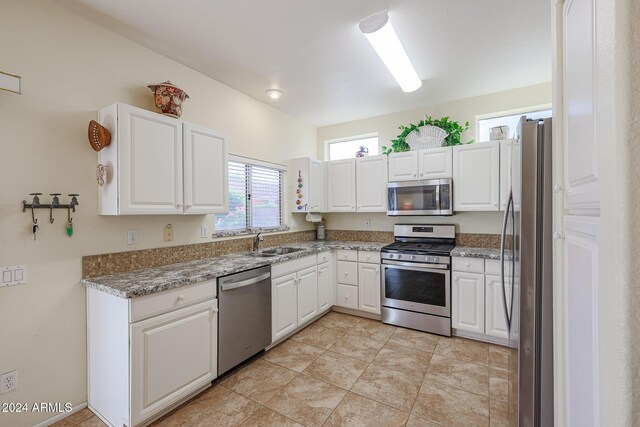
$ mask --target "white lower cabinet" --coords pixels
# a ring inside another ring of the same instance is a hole
[[[380,265],[376,264],[358,263],[358,306],[359,310],[369,312],[376,314],[381,314],[381,309],[380,299],[381,295]]]
[[[321,313],[329,310],[334,303],[334,281],[332,263],[330,262],[318,263],[318,312]]]
[[[274,342],[288,335],[300,326],[318,315],[318,287],[317,256],[313,255],[272,265],[272,341]]]
[[[87,288],[88,372],[88,406],[107,423],[114,426],[136,426],[145,424],[196,393],[208,387],[217,376],[218,306],[215,281],[208,281],[132,299],[121,298],[96,289]]]
[[[315,266],[299,272],[297,273],[297,300],[298,314],[297,318],[298,326],[313,318],[318,312],[318,288],[317,267]]]
[[[452,327],[459,330],[463,330],[480,334],[484,334],[485,320],[484,310],[485,310],[484,292],[485,280],[484,274],[474,273],[459,272],[453,271],[452,276]]]
[[[296,329],[298,316],[297,311],[297,296],[296,287],[297,273],[292,273],[285,276],[272,279],[272,341],[285,336]]]
[[[486,299],[485,322],[485,334],[488,335],[507,339],[509,338],[506,320],[504,310],[504,298],[501,287],[501,276],[496,276],[486,275]],[[505,276],[505,290],[506,302],[510,302],[511,279]]]

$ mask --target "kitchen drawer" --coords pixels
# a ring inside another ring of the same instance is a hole
[[[356,262],[358,258],[357,251],[355,250],[338,250],[337,253],[337,260],[342,261],[347,261]]]
[[[136,298],[130,299],[130,307],[129,320],[131,323],[163,313],[167,312],[202,301],[215,298],[217,291],[217,284],[216,280],[212,280],[164,291]]]
[[[452,257],[452,270],[455,271],[467,272],[480,273],[484,273],[485,269],[485,260],[481,258]]]
[[[316,255],[311,255],[300,258],[279,263],[272,264],[271,268],[272,278],[276,278],[288,274],[302,270],[317,265],[317,259]]]
[[[485,273],[488,275],[501,276],[501,264],[500,260],[486,259],[485,262]],[[511,277],[512,261],[505,261],[504,273],[506,277]]]
[[[344,261],[337,261],[337,282],[341,284],[353,285],[356,286],[358,282],[358,274],[357,263],[350,262]]]
[[[338,284],[337,286],[336,305],[347,308],[358,309],[358,287],[350,285],[342,284]]]
[[[325,251],[317,254],[317,264],[321,264],[327,262],[329,262],[331,259],[331,252],[329,251]]]
[[[370,251],[358,251],[358,260],[359,262],[376,264],[380,264],[380,252]]]

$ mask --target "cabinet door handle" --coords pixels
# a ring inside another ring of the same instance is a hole
[[[185,206],[186,209],[189,209],[193,206],[188,204],[186,205]]]
[[[466,261],[465,266],[469,267],[471,265],[468,261],[467,263]]]
[[[178,208],[182,207],[182,204],[178,203],[176,205],[177,209]]]
[[[348,299],[349,297],[349,295],[345,295],[345,299]]]
[[[413,174],[413,177],[416,177],[416,174]]]
[[[558,193],[564,190],[564,186],[561,184],[556,184],[554,187],[554,192],[557,193]]]
[[[214,308],[211,310],[215,313],[218,313],[219,311],[219,309],[218,308]]]
[[[562,240],[564,239],[564,235],[562,233],[554,232],[553,235],[553,240],[555,241]]]
[[[344,276],[347,276],[348,274],[348,272],[346,272],[345,271]]]
[[[182,294],[178,295],[177,299],[180,301],[184,300],[185,298],[186,297]]]

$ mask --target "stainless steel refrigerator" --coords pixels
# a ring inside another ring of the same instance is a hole
[[[552,170],[551,119],[533,120],[521,117],[516,138],[507,151],[511,157],[509,197],[505,211],[501,237],[501,278],[503,307],[509,333],[509,425],[530,426],[553,426],[553,394],[552,261]]]

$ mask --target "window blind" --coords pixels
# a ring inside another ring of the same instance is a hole
[[[260,228],[277,227],[283,225],[282,208],[284,171],[277,169],[235,161],[229,161],[229,214],[219,214],[215,216],[215,227],[217,231],[234,230],[241,230],[251,228]]]

